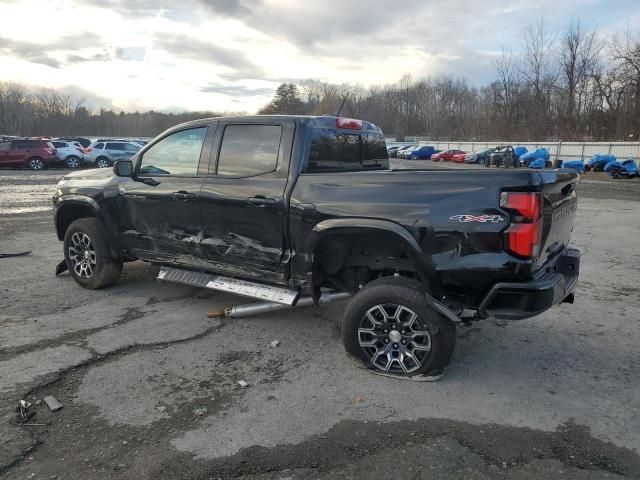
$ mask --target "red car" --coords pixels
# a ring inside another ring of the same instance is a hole
[[[468,155],[464,152],[460,153],[458,153],[453,155],[451,161],[457,163],[464,163],[466,155]]]
[[[0,167],[28,167],[34,170],[41,170],[49,166],[64,165],[64,162],[58,157],[57,152],[53,144],[46,140],[30,139],[15,139],[0,143]]]
[[[457,154],[465,154],[466,152],[460,150],[456,150],[452,149],[453,150],[448,150],[436,153],[431,156],[431,160],[434,161],[451,161],[453,160],[453,156]]]

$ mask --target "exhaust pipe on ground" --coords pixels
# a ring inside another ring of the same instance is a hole
[[[300,298],[294,306],[273,302],[262,302],[233,306],[221,311],[210,311],[207,315],[208,318],[218,318],[222,317],[229,318],[238,318],[258,314],[266,313],[274,311],[291,309],[298,307],[304,307],[313,305],[313,298],[310,296]],[[320,297],[318,303],[322,305],[351,297],[352,295],[347,292],[323,292]]]

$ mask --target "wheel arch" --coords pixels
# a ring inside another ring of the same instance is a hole
[[[94,217],[100,220],[101,218],[99,205],[92,199],[78,195],[74,195],[67,198],[63,199],[56,209],[54,216],[57,236],[60,241],[64,240],[65,233],[71,223],[80,218],[87,218]]]
[[[368,234],[373,238],[383,238],[394,244],[388,245],[392,248],[399,248],[407,257],[421,282],[431,291],[437,288],[433,283],[435,279],[435,269],[428,256],[424,255],[421,248],[416,239],[406,228],[392,221],[366,218],[346,218],[342,219],[331,219],[318,223],[312,230],[306,241],[305,248],[307,264],[306,268],[308,280],[314,297],[319,296],[319,274],[318,269],[319,263],[319,250],[324,242],[340,237]]]

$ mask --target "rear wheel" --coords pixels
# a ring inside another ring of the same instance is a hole
[[[42,158],[38,157],[33,157],[29,159],[29,167],[33,170],[43,170],[46,166]]]
[[[80,161],[79,157],[72,155],[71,155],[66,158],[66,164],[68,168],[72,169],[76,169],[80,167]]]
[[[65,234],[64,243],[64,254],[68,269],[76,282],[87,289],[100,289],[111,285],[117,281],[122,271],[122,262],[112,257],[106,238],[96,218],[82,218],[72,222]]]
[[[103,157],[98,157],[96,161],[96,164],[98,168],[107,168],[110,166],[110,162],[108,158],[101,156]]]
[[[455,345],[455,324],[435,310],[428,302],[424,291],[418,282],[400,277],[386,277],[369,283],[353,297],[346,310],[342,327],[342,337],[345,348],[349,355],[361,363],[364,367],[379,373],[402,377],[421,375],[436,377],[441,374],[450,361]]]

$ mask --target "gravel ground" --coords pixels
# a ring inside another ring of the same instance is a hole
[[[640,310],[639,257],[613,255],[634,250],[640,221],[640,181],[612,181],[595,174],[583,174],[574,243],[584,254],[575,305],[561,305],[535,319],[518,322],[487,320],[458,328],[457,350],[446,376],[438,383],[415,383],[379,377],[355,368],[345,355],[332,322],[344,310],[344,303],[231,320],[206,319],[206,312],[243,302],[239,297],[154,281],[158,268],[137,261],[126,265],[121,279],[114,287],[100,291],[81,290],[67,274],[57,278],[52,273],[62,256],[48,209],[56,179],[64,170],[37,172],[0,171],[0,253],[31,250],[30,256],[0,259],[0,472],[11,479],[107,479],[246,478],[250,479],[313,478],[438,478],[575,479],[640,478],[640,364],[638,355]],[[43,404],[34,406],[33,426],[18,427],[11,421],[19,399],[39,400],[51,394],[65,406],[53,414]],[[431,162],[395,162],[397,167],[427,166]],[[270,341],[280,340],[277,348],[269,348]]]

